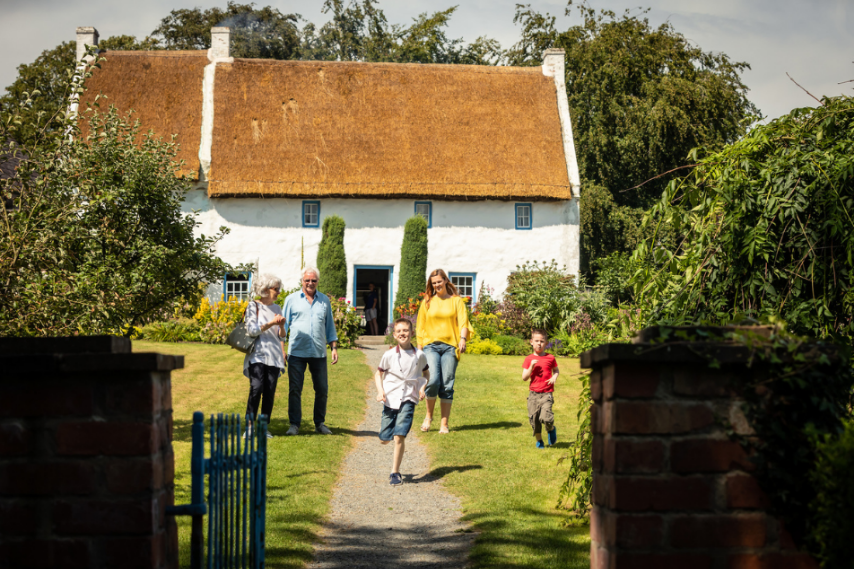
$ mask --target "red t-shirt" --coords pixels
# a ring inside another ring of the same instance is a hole
[[[539,393],[550,393],[554,391],[554,386],[547,383],[552,376],[552,370],[558,369],[558,364],[555,357],[550,354],[544,354],[540,355],[532,354],[527,356],[523,363],[523,369],[528,369],[534,359],[538,360],[532,371],[530,378],[530,390]]]

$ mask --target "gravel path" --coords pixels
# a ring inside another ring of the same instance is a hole
[[[459,500],[444,489],[441,483],[442,471],[431,471],[425,448],[415,435],[420,424],[415,424],[406,441],[406,449],[401,468],[404,484],[397,487],[389,486],[388,479],[391,468],[393,444],[381,445],[377,435],[381,418],[382,404],[375,401],[376,391],[372,381],[366,396],[368,410],[364,420],[358,429],[356,446],[344,460],[341,476],[333,493],[331,513],[321,535],[323,541],[315,549],[315,560],[308,566],[312,569],[387,569],[400,567],[410,569],[449,569],[464,568],[474,535],[459,520],[461,515]],[[365,346],[367,363],[374,371],[386,346]]]

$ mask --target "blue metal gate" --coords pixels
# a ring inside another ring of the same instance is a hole
[[[196,412],[193,417],[191,473],[192,477],[192,504],[167,508],[167,514],[192,516],[191,565],[192,569],[201,569],[203,565],[210,569],[241,568],[262,569],[265,565],[266,474],[267,456],[267,416],[261,415],[253,423],[251,415],[247,415],[247,429],[245,438],[240,414],[210,416],[210,458],[204,459],[204,413]],[[208,535],[206,564],[203,559],[205,551],[203,529],[203,516],[208,515]],[[208,474],[208,501],[204,502],[205,474]]]

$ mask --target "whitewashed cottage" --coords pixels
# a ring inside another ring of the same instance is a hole
[[[260,271],[278,274],[288,286],[297,283],[303,253],[306,264],[314,265],[324,217],[337,214],[346,221],[345,248],[348,266],[348,299],[358,305],[369,280],[381,287],[383,321],[388,318],[397,284],[404,222],[415,213],[428,219],[429,269],[444,268],[462,293],[476,298],[482,283],[501,293],[514,266],[529,260],[555,260],[576,274],[579,267],[579,178],[565,87],[563,50],[546,50],[542,67],[509,67],[241,59],[229,57],[229,28],[213,28],[210,51],[102,51],[106,60],[89,81],[87,99],[102,91],[122,112],[133,109],[142,126],[166,137],[176,133],[185,167],[181,173],[195,182],[185,200],[186,210],[199,210],[202,232],[209,235],[225,224],[232,232],[218,245],[217,253],[230,264],[254,263]],[[251,275],[224,275],[222,292],[246,295]],[[78,27],[78,58],[84,44],[97,44],[97,30]]]

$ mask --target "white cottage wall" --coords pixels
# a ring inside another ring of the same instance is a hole
[[[515,227],[515,201],[432,201],[432,226],[428,231],[428,270],[442,268],[448,272],[476,273],[475,289],[487,283],[500,295],[505,290],[507,278],[517,265],[533,260],[546,261],[555,260],[576,275],[579,269],[579,222],[578,199],[567,201],[532,202],[533,229],[518,231]],[[210,199],[202,186],[185,197],[184,211],[198,211],[198,234],[213,235],[224,225],[231,231],[217,246],[218,255],[231,264],[255,262],[259,271],[276,274],[282,279],[286,288],[296,286],[299,278],[301,248],[304,244],[305,265],[315,265],[321,234],[321,228],[302,227],[302,199],[250,198]],[[348,300],[352,300],[353,266],[358,265],[376,265],[393,266],[393,293],[396,293],[400,271],[400,251],[405,221],[414,214],[414,200],[392,199],[321,199],[320,226],[326,216],[337,214],[346,221],[345,246],[348,268]]]

